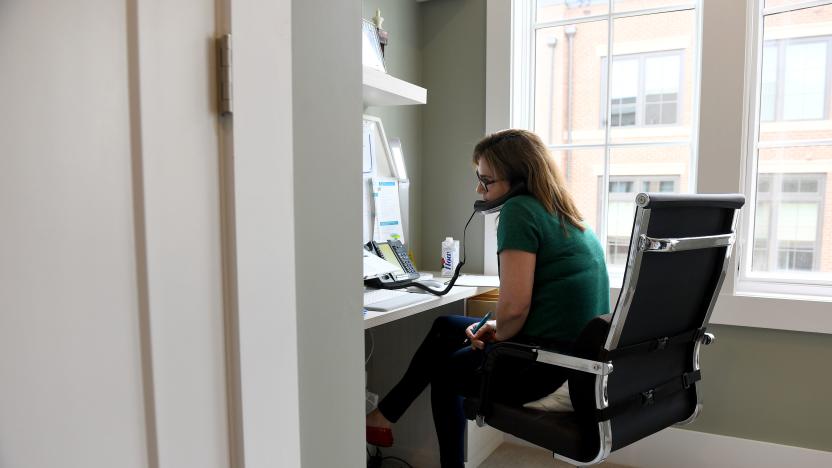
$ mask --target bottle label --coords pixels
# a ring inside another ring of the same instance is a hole
[[[448,277],[453,275],[455,269],[458,263],[458,252],[454,249],[443,246],[442,253],[442,268],[441,272],[442,276]]]

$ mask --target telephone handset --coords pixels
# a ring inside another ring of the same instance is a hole
[[[513,197],[528,192],[524,182],[518,182],[510,188],[508,192],[502,196],[494,200],[489,201],[481,200],[474,201],[474,212],[481,212],[484,214],[490,214],[499,211],[507,200]]]
[[[371,247],[375,254],[397,267],[396,271],[382,275],[377,278],[372,278],[364,281],[367,285],[375,287],[382,285],[389,287],[407,284],[420,277],[418,272],[410,260],[405,248],[401,242],[396,240],[390,240],[389,242],[371,242],[367,244]]]

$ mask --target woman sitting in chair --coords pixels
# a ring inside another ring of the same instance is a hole
[[[568,350],[569,345],[592,318],[609,312],[609,285],[603,250],[595,234],[584,224],[556,163],[538,136],[525,130],[510,129],[489,135],[476,145],[472,154],[478,180],[476,190],[486,202],[499,202],[506,197],[498,219],[497,248],[500,282],[500,294],[493,320],[488,321],[474,334],[472,330],[479,319],[460,316],[439,317],[417,351],[402,379],[366,418],[368,443],[379,446],[390,446],[393,442],[391,427],[426,387],[431,383],[431,405],[440,448],[440,460],[443,467],[463,467],[465,419],[462,407],[462,396],[478,395],[480,381],[477,371],[493,343],[508,340]],[[497,398],[520,404],[548,395],[564,383],[566,376],[549,366],[531,364],[501,376],[492,384]]]

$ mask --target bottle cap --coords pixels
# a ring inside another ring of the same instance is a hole
[[[451,237],[447,237],[446,236],[445,241],[453,241],[453,238]]]

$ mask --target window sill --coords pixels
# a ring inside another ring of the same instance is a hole
[[[710,324],[772,329],[810,333],[832,334],[832,298],[819,296],[806,296],[766,293],[738,292],[734,294],[726,293],[720,294],[710,320]],[[615,306],[620,291],[620,287],[611,287],[611,306]],[[613,282],[615,276],[611,273],[610,278],[611,284],[622,284]]]
[[[711,319],[711,323],[718,324],[764,328],[813,333],[832,334],[832,309],[828,303],[832,301],[829,297],[783,295],[781,294],[743,293],[732,294],[721,294]]]

